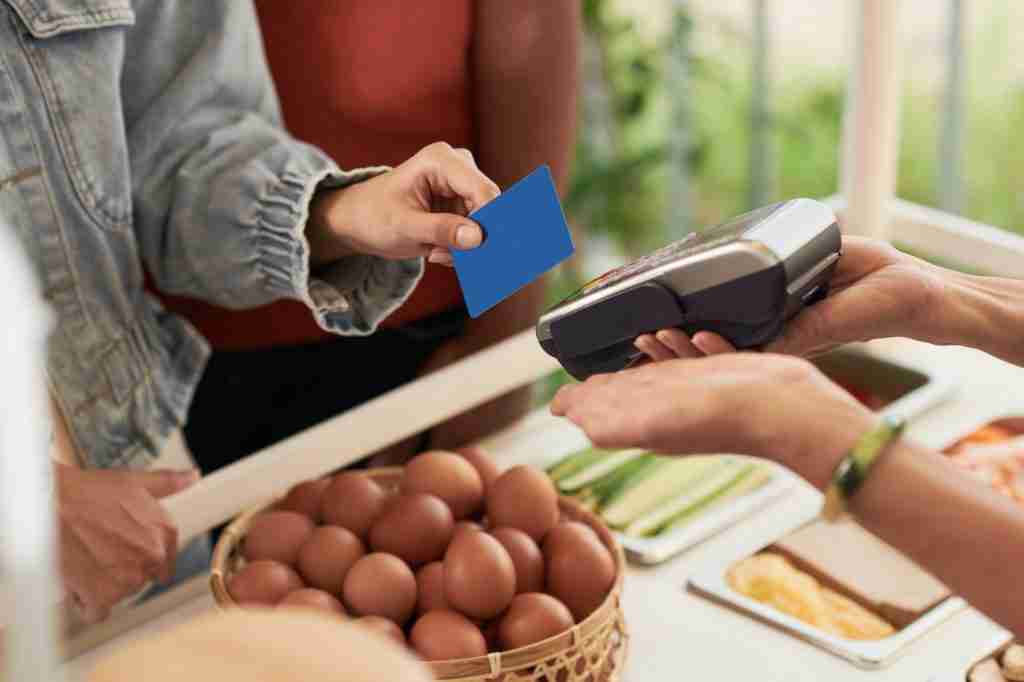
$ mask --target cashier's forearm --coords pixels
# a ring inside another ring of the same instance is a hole
[[[1024,564],[1024,512],[1014,503],[967,476],[941,455],[904,444],[898,444],[878,461],[868,479],[851,501],[850,510],[864,526],[917,562],[980,610],[1020,637],[1024,636],[1024,582],[1021,578],[1021,568]]]
[[[1024,281],[1018,280],[951,273],[948,279],[945,312],[940,318],[943,322],[942,327],[935,330],[936,339],[927,339],[941,343],[973,346],[1012,363],[1024,366]]]

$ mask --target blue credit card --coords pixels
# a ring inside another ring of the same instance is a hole
[[[497,198],[470,215],[484,230],[484,243],[475,249],[464,251],[452,250],[454,266],[470,316],[475,319],[575,253],[572,239],[549,168],[545,164],[505,191]]]

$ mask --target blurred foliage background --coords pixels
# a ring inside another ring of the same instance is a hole
[[[572,183],[564,204],[581,254],[553,275],[548,295],[552,305],[597,274],[686,234],[751,209],[754,196],[772,201],[798,196],[823,197],[837,193],[845,85],[852,34],[851,2],[795,3],[791,0],[766,0],[769,90],[758,100],[754,92],[756,0],[583,0],[585,31],[579,134]],[[964,3],[964,147],[961,170],[964,216],[1024,234],[1024,53],[1017,35],[1024,29],[1024,11],[1012,0],[973,0]],[[918,203],[939,207],[941,126],[944,120],[949,28],[947,0],[905,0],[906,59],[898,195]],[[757,167],[752,158],[752,136],[761,135],[768,153],[768,187],[751,192]],[[545,401],[568,377],[558,372],[537,393]],[[763,113],[753,115],[759,100]]]

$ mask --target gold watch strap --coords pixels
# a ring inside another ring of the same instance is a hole
[[[837,466],[825,495],[825,502],[822,514],[827,520],[833,521],[839,518],[845,513],[849,501],[867,478],[874,464],[891,443],[899,438],[905,429],[905,420],[893,417],[886,417],[880,422],[879,426],[864,435],[854,448]]]

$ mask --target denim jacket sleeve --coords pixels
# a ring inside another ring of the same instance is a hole
[[[142,257],[158,286],[167,293],[186,295],[231,308],[253,307],[287,297],[305,302],[323,328],[342,334],[367,335],[408,296],[422,275],[423,260],[389,261],[369,256],[351,256],[312,276],[304,230],[311,198],[317,189],[345,186],[387,170],[371,168],[342,172],[320,150],[295,140],[284,131],[252,3],[238,0],[172,0],[136,4],[137,19],[126,49],[122,87],[131,166],[135,224]]]

